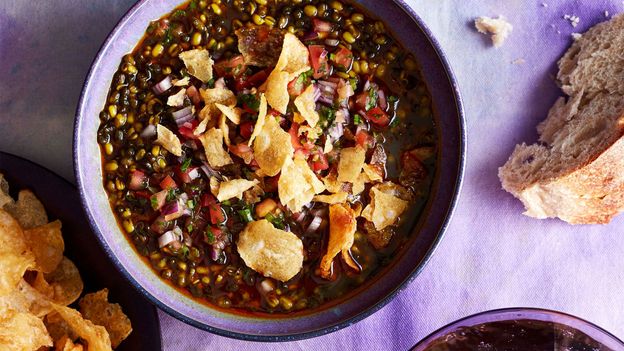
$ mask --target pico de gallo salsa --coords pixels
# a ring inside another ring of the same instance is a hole
[[[237,312],[277,315],[315,310],[348,295],[386,267],[409,238],[427,200],[435,172],[436,156],[436,135],[430,97],[415,60],[391,35],[385,24],[345,1],[193,0],[150,24],[144,37],[131,54],[126,54],[113,78],[106,104],[101,113],[98,140],[102,150],[104,185],[121,228],[159,276],[181,290],[213,306]]]

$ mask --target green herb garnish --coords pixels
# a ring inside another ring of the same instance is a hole
[[[188,159],[185,159],[180,168],[180,169],[182,172],[186,172],[191,163],[192,160],[190,158],[186,158]]]
[[[241,218],[241,220],[247,223],[251,222],[254,220],[250,210],[249,208],[245,208],[243,209],[238,211],[238,213]]]
[[[176,198],[176,190],[172,188],[168,189],[166,200],[167,202],[172,201]]]
[[[282,229],[283,230],[285,228],[284,217],[283,213],[280,213],[280,214],[276,216],[270,213],[264,218],[268,221],[273,224],[274,227],[278,229]]]
[[[367,111],[373,108],[377,105],[378,96],[377,91],[375,88],[371,87],[368,92],[368,100],[366,104],[366,109]]]
[[[320,120],[321,126],[326,127],[330,127],[333,122],[335,118],[336,111],[334,109],[324,106],[322,106],[319,111]]]
[[[209,226],[206,230],[205,234],[206,238],[206,242],[209,244],[214,244],[216,240],[215,236],[212,231],[210,227]]]
[[[150,197],[151,207],[155,210],[159,209],[158,208],[158,200],[156,195],[154,195]]]
[[[238,103],[238,104],[247,106],[250,110],[258,111],[260,103],[260,102],[255,95],[251,94],[242,94],[237,97]]]
[[[361,124],[362,123],[361,116],[359,114],[355,114],[354,117],[354,124],[357,125]]]

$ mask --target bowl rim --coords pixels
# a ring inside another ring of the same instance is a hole
[[[472,314],[451,322],[435,330],[419,341],[409,351],[416,351],[418,347],[425,346],[425,343],[430,342],[448,333],[447,329],[459,326],[464,323],[476,318],[486,316],[496,317],[507,314],[520,313],[536,313],[551,317],[563,317],[581,323],[588,327],[593,328],[597,331],[602,333],[608,338],[624,347],[624,342],[612,333],[592,322],[580,317],[568,313],[545,308],[533,307],[507,307],[489,310]],[[507,319],[500,319],[500,321],[509,320]]]
[[[283,335],[255,335],[236,332],[211,326],[197,321],[186,316],[165,304],[142,287],[140,283],[134,279],[105,242],[104,237],[88,207],[83,180],[78,167],[80,163],[78,156],[78,137],[81,124],[80,112],[83,108],[86,89],[96,70],[96,63],[103,58],[103,51],[108,47],[121,25],[133,17],[148,0],[138,0],[117,22],[100,46],[96,55],[92,61],[88,72],[83,83],[74,119],[74,131],[72,151],[73,157],[74,173],[82,205],[88,221],[100,245],[114,265],[128,283],[132,285],[140,294],[157,307],[169,315],[187,324],[197,328],[217,335],[240,340],[262,342],[281,342],[294,341],[317,337],[331,333],[352,325],[366,318],[384,307],[409,285],[421,272],[434,254],[448,227],[456,208],[463,184],[465,174],[467,137],[466,132],[465,111],[458,83],[447,57],[438,41],[419,15],[403,0],[392,0],[411,20],[425,35],[443,68],[454,100],[458,119],[458,155],[457,176],[453,183],[453,187],[451,201],[440,226],[436,237],[418,265],[406,276],[404,280],[383,298],[367,308],[352,316],[338,323],[310,331]]]

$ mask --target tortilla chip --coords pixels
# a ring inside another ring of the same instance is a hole
[[[252,146],[252,144],[256,137],[259,135],[263,128],[266,120],[267,112],[267,101],[265,95],[261,93],[260,97],[259,112],[258,117],[251,136],[248,142],[248,146]]]
[[[17,286],[23,275],[27,269],[35,266],[35,259],[26,242],[24,234],[18,222],[7,212],[0,209],[0,296],[11,293]]]
[[[104,327],[95,325],[90,321],[83,318],[79,312],[68,307],[53,304],[54,309],[67,324],[75,334],[88,343],[88,351],[109,351],[112,349],[110,339],[108,333]]]
[[[42,320],[32,314],[14,311],[8,311],[0,317],[0,350],[22,350],[26,351],[35,350],[46,346],[51,347],[53,344],[52,340],[48,334],[44,324]]]
[[[174,80],[173,85],[176,86],[181,87],[189,85],[190,81],[190,79],[189,75],[178,80]]]
[[[23,279],[18,284],[18,289],[10,295],[16,296],[15,300],[19,300],[21,307],[20,311],[24,312],[28,312],[42,318],[52,310],[51,302],[52,290],[42,276],[40,281],[35,280],[34,284],[39,284],[40,286],[45,292],[41,292],[37,287],[31,285]]]
[[[198,138],[203,146],[205,151],[205,155],[210,166],[217,168],[224,166],[233,162],[230,156],[223,146],[223,130],[212,128]]]
[[[210,56],[208,51],[204,49],[195,49],[182,52],[179,54],[179,58],[183,61],[189,73],[200,80],[205,83],[213,78],[213,66],[214,62]]]
[[[186,88],[185,90],[184,88],[179,90],[176,94],[169,96],[167,100],[167,104],[168,106],[179,107],[183,106],[186,94]]]
[[[55,291],[51,301],[66,306],[74,302],[80,295],[83,289],[83,282],[76,267],[72,261],[65,257],[64,256],[57,268],[52,272],[44,275],[45,279]]]
[[[219,103],[215,103],[215,105],[222,113],[224,115],[233,123],[239,126],[242,113],[241,109],[237,107],[232,107],[224,105]]]
[[[0,173],[0,208],[2,208],[7,204],[11,204],[15,201],[13,199],[9,194],[9,186],[8,182],[4,179],[4,177],[2,173]]]
[[[108,289],[103,289],[95,293],[86,294],[79,302],[80,312],[84,317],[97,325],[105,327],[109,335],[112,347],[115,348],[132,332],[132,327],[129,318],[124,314],[120,305],[115,303],[108,302]]]
[[[48,224],[25,230],[24,234],[28,245],[35,256],[36,265],[35,270],[46,273],[50,273],[56,268],[63,258],[64,244],[61,231],[61,222],[57,220]]]
[[[28,229],[48,223],[48,218],[44,207],[42,204],[32,191],[28,190],[21,190],[18,195],[18,200],[14,203],[9,203],[4,206],[4,210],[16,219],[20,226],[24,229]]]
[[[295,98],[294,103],[301,115],[308,123],[309,127],[315,127],[319,120],[319,115],[316,111],[315,92],[316,88],[315,88],[314,84],[310,84],[303,92],[302,94]]]
[[[207,117],[202,120],[201,121],[193,131],[193,133],[195,136],[199,136],[205,132],[211,120],[212,120],[211,117]]]
[[[279,173],[287,159],[291,159],[294,153],[290,134],[282,129],[274,117],[268,117],[264,123],[261,131],[255,139],[253,144],[254,156],[261,170],[268,176],[274,176]]]
[[[392,192],[385,189],[380,183],[372,188],[370,193],[371,201],[367,207],[362,212],[361,216],[373,223],[377,230],[381,230],[395,223],[398,218],[407,208],[409,203],[392,194]]]
[[[231,143],[229,136],[229,127],[227,124],[227,119],[225,115],[221,115],[219,124],[219,128],[222,132],[224,141],[227,147],[228,146],[229,147]]]
[[[225,181],[220,183],[218,189],[217,198],[220,202],[228,199],[235,198],[242,199],[243,193],[258,184],[258,180],[251,181],[244,179],[233,179],[235,180]]]
[[[332,273],[332,263],[334,258],[339,252],[350,257],[349,250],[353,245],[357,224],[356,217],[353,210],[347,204],[332,204],[329,209],[330,231],[327,252],[322,258],[320,266],[321,276],[326,279],[331,277]],[[358,266],[354,267],[359,270]]]
[[[217,118],[220,113],[220,111],[215,104],[217,103],[229,106],[235,105],[237,101],[236,97],[233,92],[226,88],[218,86],[214,86],[216,87],[212,89],[200,89],[200,94],[202,98],[205,103],[205,107],[200,111],[199,115],[199,119],[202,120],[209,117]]]
[[[384,167],[379,165],[374,165],[364,164],[363,167],[363,171],[366,175],[367,176],[369,181],[372,182],[379,182],[383,181],[384,173]]]
[[[282,114],[286,114],[288,105],[290,98],[288,91],[289,76],[288,72],[278,71],[277,68],[268,76],[266,83],[266,98],[269,105]]]
[[[318,195],[314,196],[313,201],[326,203],[329,204],[334,204],[343,203],[347,201],[348,193],[343,191],[342,191],[337,192],[337,193],[329,195]]]
[[[344,183],[342,182],[337,181],[337,175],[335,171],[331,171],[326,177],[322,178],[322,180],[327,190],[332,193],[338,193],[344,191],[345,191]]]
[[[154,142],[164,147],[167,151],[171,152],[174,156],[182,156],[182,150],[181,143],[178,137],[171,131],[165,127],[160,124],[157,124],[157,138]]]
[[[309,52],[307,47],[294,35],[290,33],[286,33],[284,37],[282,49],[276,65],[275,70],[287,72],[291,77],[290,81],[300,74],[310,69]]]
[[[338,167],[338,175],[337,180],[340,182],[355,182],[356,178],[359,176],[361,171],[364,164],[365,157],[365,153],[366,153],[364,149],[356,146],[356,147],[345,148],[341,150],[339,162]]]
[[[303,257],[303,243],[297,236],[292,233],[277,229],[267,220],[263,220],[250,222],[240,234],[237,244],[238,251],[241,257],[247,266],[266,277],[270,277],[285,282],[289,280],[298,274],[302,267]]]

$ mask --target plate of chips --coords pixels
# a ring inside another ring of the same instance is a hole
[[[21,158],[0,152],[0,349],[21,350],[144,350],[161,350],[161,343],[158,318],[155,307],[141,297],[114,267],[93,236],[81,206],[77,189],[64,179],[44,168]]]

